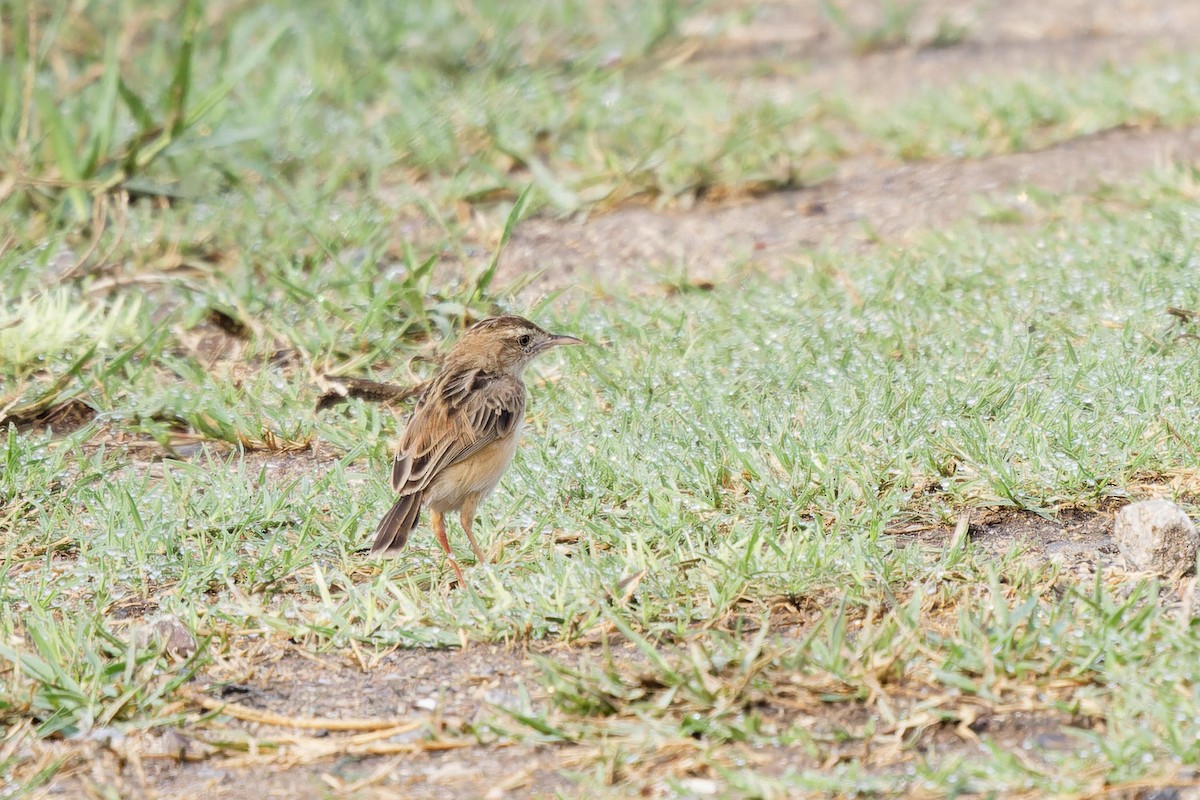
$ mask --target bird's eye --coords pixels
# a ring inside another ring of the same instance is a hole
[[[519,337],[517,341],[519,345],[523,348],[527,348],[531,345],[532,341],[532,335],[528,334],[524,334]]]

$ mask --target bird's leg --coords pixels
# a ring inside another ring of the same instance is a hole
[[[460,586],[466,585],[462,571],[454,557],[449,544],[446,531],[444,517],[442,513],[437,511],[431,510],[431,520],[435,537],[445,553],[449,561],[457,576]]]
[[[477,543],[472,530],[474,516],[480,498],[472,496],[467,498],[460,510],[460,521],[464,531],[476,556],[478,563],[482,564],[486,563],[484,555]]]

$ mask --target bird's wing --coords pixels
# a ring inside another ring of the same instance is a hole
[[[475,368],[448,373],[435,380],[418,405],[404,432],[393,464],[392,487],[401,496],[424,491],[441,471],[469,457],[485,446],[512,434],[523,415],[525,404],[525,387],[519,379],[511,375],[491,373]]]

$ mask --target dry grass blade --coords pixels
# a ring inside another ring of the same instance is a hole
[[[468,748],[478,745],[477,740],[470,739],[428,740],[398,743],[389,743],[383,742],[363,745],[351,744],[344,747],[337,741],[331,742],[315,739],[308,740],[318,758],[343,754],[359,756],[380,756],[419,753],[420,752],[438,752]]]
[[[648,573],[648,569],[643,569],[635,573],[621,577],[613,590],[607,592],[609,603],[626,604],[633,597],[644,578]]]
[[[10,760],[20,747],[24,746],[27,740],[33,735],[33,722],[27,717],[20,720],[10,728],[4,739],[0,743],[0,765]]]
[[[291,717],[214,699],[194,691],[180,690],[185,699],[207,710],[221,713],[239,720],[278,727],[308,730],[343,731],[388,731],[389,735],[396,735],[418,729],[424,721],[383,718],[361,719],[348,718],[340,719]]]
[[[260,436],[251,436],[239,432],[235,434],[236,442],[248,452],[296,453],[309,451],[312,446],[312,438],[307,438],[296,440],[284,438],[268,429],[262,431]]]
[[[1176,317],[1186,322],[1191,322],[1200,321],[1200,311],[1193,310],[1176,307],[1168,307],[1166,313]]]
[[[332,789],[345,795],[352,794],[385,780],[401,766],[401,760],[393,759],[386,762],[367,776],[351,783],[345,782],[330,773],[323,773],[320,778]]]
[[[960,514],[950,541],[946,551],[946,558],[949,559],[958,554],[962,549],[969,536],[971,515],[970,509],[966,509]]]
[[[337,757],[352,756],[358,757],[408,755],[425,752],[438,752],[473,747],[479,743],[473,738],[458,739],[421,740],[404,742],[387,742],[379,740],[407,732],[397,729],[347,737],[325,738],[287,736],[264,740],[246,739],[204,742],[209,746],[221,750],[232,750],[242,752],[241,757],[233,757],[223,763],[230,768],[258,765],[267,762],[290,766],[322,761]]]

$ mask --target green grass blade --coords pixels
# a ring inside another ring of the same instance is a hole
[[[505,247],[509,241],[518,221],[522,216],[529,199],[533,186],[529,184],[517,199],[507,217],[500,240],[487,267],[474,281],[470,302],[477,302],[485,297],[498,269],[499,261]]]
[[[55,100],[46,89],[35,89],[34,94],[35,101],[52,150],[59,177],[66,184],[65,193],[67,206],[76,219],[87,219],[90,213],[90,203],[86,191],[80,184],[82,180],[81,168],[76,155],[77,145],[68,122],[63,116]]]

